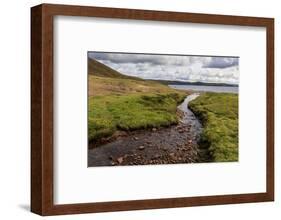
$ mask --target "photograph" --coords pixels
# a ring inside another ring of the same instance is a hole
[[[165,54],[128,53],[106,52],[94,52],[88,52],[88,167],[105,166],[165,164],[194,163],[221,162],[238,162],[238,102],[239,80],[239,57],[235,56],[183,55]]]
[[[30,71],[29,92],[25,89],[29,105],[27,121],[30,128],[23,132],[31,141],[23,141],[31,146],[26,159],[30,171],[26,177],[30,186],[29,200],[21,205],[25,210],[41,216],[47,216],[109,212],[134,211],[176,208],[252,203],[273,202],[275,198],[275,122],[275,41],[276,20],[260,11],[243,11],[243,16],[229,11],[210,11],[207,6],[196,13],[196,8],[188,7],[173,11],[173,3],[163,9],[149,6],[139,8],[108,5],[107,6],[55,4],[32,5],[29,15],[23,10],[30,19],[26,20],[29,24],[30,68],[23,68]],[[11,126],[13,141],[15,123],[9,122]],[[10,98],[9,103],[17,103]],[[10,84],[9,89],[16,91]],[[26,79],[26,74],[20,76]]]

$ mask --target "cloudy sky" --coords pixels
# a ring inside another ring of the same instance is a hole
[[[186,56],[168,55],[146,54],[120,53],[90,52],[88,57],[95,59],[104,64],[126,75],[135,76],[146,79],[176,80],[181,81],[198,82],[196,81],[204,82],[221,83],[238,84],[239,80],[239,57],[223,57],[201,56]]]

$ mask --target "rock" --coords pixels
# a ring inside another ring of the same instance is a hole
[[[161,157],[160,156],[159,154],[155,154],[153,157],[153,159],[157,159]]]
[[[120,165],[123,161],[123,157],[119,157],[118,159],[117,157],[117,161]]]
[[[137,137],[132,138],[135,140],[136,140],[140,139]]]
[[[111,156],[107,157],[111,160],[113,160],[113,157]]]
[[[176,153],[170,153],[169,155],[171,159],[172,163],[173,161],[174,160],[176,159],[175,154]]]
[[[112,164],[113,166],[117,164],[115,162],[111,162],[111,166]]]
[[[115,138],[124,137],[128,135],[127,132],[123,131],[116,131],[112,136],[112,138]]]
[[[139,149],[140,150],[144,150],[145,148],[145,146],[139,146],[138,150]]]
[[[192,140],[190,140],[189,139],[188,144],[191,144],[192,142]]]
[[[152,128],[153,133],[154,132],[157,131],[157,128]]]

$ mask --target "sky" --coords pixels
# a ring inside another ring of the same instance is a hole
[[[183,81],[194,82],[218,83],[239,84],[239,57],[198,56],[190,55],[170,55],[148,54],[120,53],[90,52],[89,57],[98,61],[118,71],[122,74],[139,77],[145,79],[154,79]]]

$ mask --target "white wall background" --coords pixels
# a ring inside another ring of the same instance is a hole
[[[0,57],[0,91],[1,110],[0,119],[0,145],[1,149],[0,160],[1,165],[0,190],[0,219],[39,219],[39,217],[29,212],[30,182],[30,123],[30,18],[30,7],[42,3],[42,1],[36,0],[25,1],[17,0],[9,0],[1,3],[0,12]],[[281,29],[281,18],[279,1],[273,0],[254,1],[246,0],[214,0],[210,1],[206,0],[141,0],[86,0],[82,1],[72,0],[53,0],[44,3],[56,3],[116,7],[193,12],[204,13],[213,13],[252,16],[275,17],[276,39],[275,51],[276,55],[275,73],[276,77],[276,96],[275,100],[276,106],[276,134],[280,132],[281,119],[279,95],[281,91],[281,80],[277,73],[281,67],[281,63],[277,60],[281,46],[278,40]],[[275,203],[243,204],[199,207],[125,212],[78,215],[82,219],[151,219],[151,215],[155,219],[181,219],[185,218],[194,219],[248,219],[276,219],[281,212],[281,192],[279,188],[281,178],[280,171],[281,163],[279,159],[281,139],[281,135],[276,135],[276,199]],[[67,216],[48,217],[48,219],[77,219],[77,215]]]

